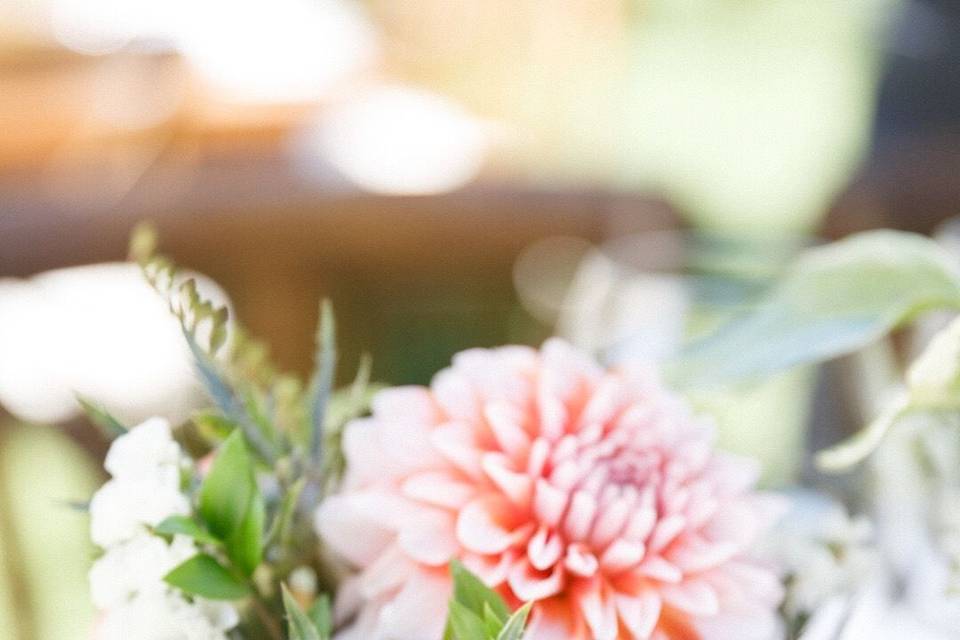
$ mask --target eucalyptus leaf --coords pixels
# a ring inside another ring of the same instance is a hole
[[[310,450],[312,458],[317,465],[321,462],[327,406],[332,392],[336,366],[336,336],[335,321],[331,303],[327,300],[323,300],[320,307],[320,318],[317,336],[317,351],[315,357],[315,370],[310,384],[311,416]]]
[[[233,575],[214,558],[206,554],[199,554],[187,560],[167,574],[164,579],[169,584],[180,589],[189,594],[213,600],[236,600],[244,598],[250,594],[249,587],[242,581]]]
[[[195,366],[201,381],[211,398],[227,419],[239,425],[260,457],[268,463],[272,463],[277,455],[274,448],[248,413],[245,405],[232,386],[221,373],[215,360],[199,344],[191,333],[184,328],[183,334],[193,357]]]
[[[224,540],[231,539],[244,523],[248,510],[256,492],[253,465],[245,444],[243,434],[240,430],[235,430],[224,442],[217,453],[210,471],[201,485],[199,500],[199,512],[208,529],[217,537]]]
[[[288,623],[288,630],[289,640],[322,640],[320,633],[310,618],[304,613],[287,588],[286,585],[282,585],[283,597],[283,601]]]
[[[832,244],[807,250],[772,291],[754,308],[732,319],[708,336],[686,347],[667,368],[668,377],[678,386],[686,388],[733,384],[763,377],[797,365],[813,363],[849,353],[877,339],[924,310],[948,307],[960,309],[960,272],[948,254],[932,240],[914,234],[890,231],[871,231]]]

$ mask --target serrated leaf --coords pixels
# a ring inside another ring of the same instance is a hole
[[[157,525],[154,529],[155,534],[171,536],[176,535],[183,535],[192,538],[198,542],[204,544],[218,545],[222,542],[219,540],[197,522],[185,516],[174,515],[167,518]]]
[[[75,393],[75,398],[89,420],[102,431],[110,440],[128,432],[128,428],[113,416],[100,404],[78,393]]]
[[[263,557],[263,536],[265,521],[265,507],[263,498],[254,484],[254,493],[248,507],[247,511],[236,532],[226,540],[225,548],[230,560],[249,577],[261,562]]]
[[[308,611],[308,616],[317,630],[321,640],[328,640],[332,637],[333,627],[332,608],[330,598],[326,593],[319,595]]]
[[[483,616],[484,609],[487,605],[501,621],[506,621],[510,615],[510,610],[500,595],[486,586],[483,582],[468,570],[459,561],[455,560],[451,562],[450,570],[454,585],[453,599],[464,606],[479,617]]]
[[[247,597],[250,593],[249,587],[242,581],[233,575],[214,558],[206,554],[199,554],[187,560],[167,574],[164,579],[167,583],[182,590],[188,594],[214,600],[237,600]]]
[[[335,321],[331,303],[325,299],[320,304],[320,318],[317,336],[317,349],[315,357],[315,370],[310,384],[311,414],[310,452],[315,464],[321,463],[327,407],[332,391],[336,366],[336,334]]]
[[[520,640],[523,635],[527,620],[529,616],[533,603],[528,602],[512,614],[497,637],[497,640]]]
[[[199,513],[207,527],[218,538],[228,540],[238,531],[243,523],[256,490],[253,466],[244,441],[243,433],[236,429],[224,442],[217,453],[210,471],[201,485],[199,501]]]
[[[282,585],[283,601],[288,623],[288,630],[289,640],[322,640],[320,633],[312,621],[302,610],[285,585]]]
[[[688,346],[668,368],[668,375],[675,384],[684,387],[705,387],[730,384],[760,378],[794,366],[817,362],[851,352],[869,343],[924,310],[945,307],[960,308],[960,273],[950,256],[933,241],[918,235],[891,231],[872,231],[826,246],[807,250],[765,299],[755,308],[731,320],[707,337]]]

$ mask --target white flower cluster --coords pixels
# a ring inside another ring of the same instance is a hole
[[[90,505],[92,538],[104,551],[89,573],[93,603],[104,612],[95,635],[96,640],[225,640],[227,631],[238,624],[237,612],[232,606],[195,599],[190,601],[162,580],[168,572],[198,552],[191,538],[177,536],[169,543],[149,530],[171,515],[188,515],[190,502],[180,489],[183,457],[166,421],[154,417],[120,437],[111,446],[105,465],[112,478],[97,492]]]
[[[773,551],[786,573],[788,589],[783,609],[789,618],[814,616],[820,608],[836,597],[847,597],[855,593],[878,566],[879,557],[873,543],[873,529],[869,521],[861,517],[851,518],[843,506],[827,498],[812,492],[798,492],[793,498],[792,512],[780,523]]]

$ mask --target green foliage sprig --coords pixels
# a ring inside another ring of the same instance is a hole
[[[500,595],[489,588],[458,561],[453,561],[450,567],[454,592],[449,604],[448,616],[443,640],[521,640],[532,605],[528,602],[512,613],[506,603]]]

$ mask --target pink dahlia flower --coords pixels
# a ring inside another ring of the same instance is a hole
[[[527,636],[528,640],[714,640],[766,640],[776,633],[776,608],[783,594],[776,574],[749,554],[776,511],[776,500],[752,491],[758,473],[755,464],[712,450],[712,427],[661,386],[652,373],[632,366],[607,371],[560,340],[549,340],[539,352],[522,346],[458,353],[452,367],[439,373],[429,388],[409,387],[383,391],[374,399],[372,416],[349,424],[343,440],[348,469],[341,493],[326,499],[317,516],[319,531],[330,548],[358,570],[340,589],[337,615],[356,617],[340,637],[361,640],[438,640],[441,636],[451,587],[447,564],[456,557],[512,603],[536,600]]]

